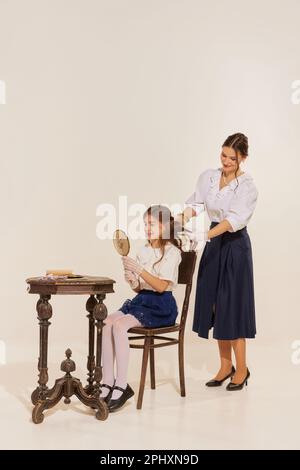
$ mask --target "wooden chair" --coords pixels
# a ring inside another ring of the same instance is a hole
[[[141,373],[139,391],[137,405],[137,409],[141,409],[142,405],[149,354],[150,356],[150,367],[151,389],[155,389],[155,362],[154,349],[169,346],[178,345],[179,372],[180,382],[180,392],[182,397],[186,396],[185,389],[184,360],[184,334],[189,305],[193,276],[195,268],[196,260],[197,255],[195,251],[182,252],[182,260],[179,266],[178,283],[186,285],[184,298],[180,318],[180,322],[172,326],[156,328],[133,327],[128,332],[138,336],[129,336],[129,340],[143,340],[143,344],[132,344],[130,341],[130,348],[139,349],[143,349],[143,353]],[[174,332],[178,333],[178,337],[166,337],[165,334]]]

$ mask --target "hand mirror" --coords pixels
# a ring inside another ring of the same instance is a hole
[[[127,256],[130,250],[130,243],[128,238],[125,232],[119,229],[116,229],[113,235],[113,242],[114,246],[118,253],[122,256]]]

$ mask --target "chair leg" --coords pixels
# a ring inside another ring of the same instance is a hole
[[[150,348],[150,371],[151,385],[151,389],[155,389],[155,362],[154,349],[152,348]],[[150,341],[150,346],[153,346],[154,344],[154,338],[151,338]]]
[[[180,393],[182,397],[186,397],[185,384],[184,365],[184,343],[183,338],[179,337],[178,350],[179,368],[180,388]]]
[[[148,361],[150,346],[150,338],[146,337],[144,343],[143,355],[141,373],[140,384],[138,398],[137,405],[137,409],[141,409],[142,407],[143,397],[145,385],[146,374]]]

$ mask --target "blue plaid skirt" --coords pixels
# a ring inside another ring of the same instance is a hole
[[[118,310],[122,311],[125,314],[130,314],[139,320],[142,326],[152,328],[174,325],[178,314],[177,304],[172,292],[173,291],[165,291],[161,293],[155,291],[143,289],[132,299],[127,299]]]

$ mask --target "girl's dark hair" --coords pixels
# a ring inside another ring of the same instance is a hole
[[[153,217],[164,226],[165,230],[162,234],[162,237],[159,238],[159,242],[162,255],[160,259],[153,264],[153,267],[162,260],[165,253],[165,245],[169,242],[182,251],[181,241],[175,238],[174,233],[174,218],[171,213],[168,207],[161,205],[153,205],[148,208],[144,214],[143,218],[149,217],[149,216]]]
[[[228,136],[224,143],[223,143],[222,147],[229,147],[234,149],[235,151],[236,157],[237,157],[239,152],[241,156],[246,157],[248,156],[248,137],[241,133],[235,133],[235,134]],[[239,169],[239,163],[237,158],[237,167],[237,168],[235,172],[235,176],[237,181],[237,187],[239,183],[237,179],[237,173]]]

